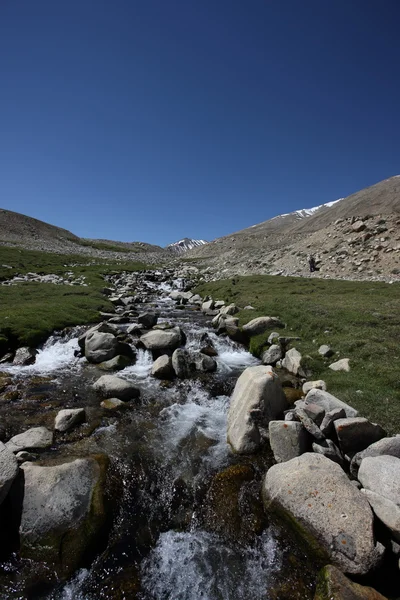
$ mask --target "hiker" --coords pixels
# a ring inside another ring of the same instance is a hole
[[[313,255],[309,255],[308,258],[309,265],[310,271],[311,273],[316,271],[316,268],[315,259]]]

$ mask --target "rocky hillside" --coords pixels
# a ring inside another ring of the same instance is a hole
[[[204,245],[208,243],[207,241],[203,240],[197,240],[190,238],[185,237],[185,238],[176,242],[170,244],[165,248],[177,254],[181,254],[187,252],[187,251]]]
[[[25,215],[0,208],[0,245],[16,246],[31,250],[39,250],[48,252],[68,254],[78,254],[97,257],[131,259],[136,261],[155,262],[168,258],[169,254],[162,247],[140,242],[127,243],[115,241],[80,238],[69,231]]]
[[[237,274],[249,274],[253,273],[305,275],[309,274],[307,254],[315,254],[319,268],[317,276],[355,278],[397,279],[400,272],[400,177],[393,177],[345,198],[311,209],[301,210],[278,216],[259,224],[222,238],[217,239],[203,247],[189,251],[187,256],[198,260],[198,264],[207,269],[208,278],[228,277]]]

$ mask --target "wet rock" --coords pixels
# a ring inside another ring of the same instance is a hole
[[[358,472],[358,478],[364,488],[381,495],[391,501],[400,506],[400,459],[393,456],[384,455],[373,457],[367,457],[362,460],[360,468]]]
[[[134,353],[131,347],[127,344],[119,341],[113,334],[98,332],[97,331],[86,336],[85,343],[85,356],[88,361],[95,364],[105,362],[119,355],[129,356],[128,357],[133,359]]]
[[[286,352],[284,359],[282,361],[282,365],[286,370],[295,375],[301,374],[301,365],[302,357],[300,353],[294,347]]]
[[[347,416],[344,408],[337,408],[327,412],[324,417],[320,426],[321,431],[326,437],[330,437],[334,431],[334,421],[339,419],[343,419]]]
[[[386,436],[386,433],[381,426],[370,422],[366,418],[357,417],[355,418],[338,419],[334,421],[335,432],[338,438],[341,451],[345,454],[356,452],[363,450],[373,443]]]
[[[35,427],[13,437],[6,443],[6,447],[15,453],[24,450],[30,450],[43,449],[51,447],[53,443],[53,432],[44,427]]]
[[[134,356],[130,358],[126,356],[119,355],[107,361],[103,362],[98,365],[98,368],[104,371],[110,371],[121,370],[135,363],[136,355],[135,353]]]
[[[390,531],[393,538],[399,542],[400,542],[400,495],[397,504],[380,494],[367,489],[362,489],[361,491],[367,498],[375,515],[383,522]]]
[[[77,409],[64,409],[58,412],[55,421],[55,430],[62,432],[64,432],[81,423],[86,420],[86,413],[84,408],[79,408]]]
[[[36,455],[26,451],[21,451],[16,453],[16,458],[19,464],[22,464],[23,462],[36,460],[37,456]]]
[[[142,334],[142,327],[138,324],[134,323],[127,328],[127,334],[134,336],[141,336]]]
[[[40,466],[28,462],[21,465],[24,475],[24,490],[20,531],[21,557],[47,562],[52,565],[60,577],[67,577],[81,565],[81,561],[99,550],[96,544],[105,522],[105,512],[103,498],[105,474],[108,464],[106,456],[96,456],[52,466]]]
[[[379,563],[384,549],[380,546],[375,546],[373,528],[373,515],[368,502],[356,487],[352,485],[343,470],[335,463],[323,456],[313,453],[306,453],[287,462],[272,466],[267,473],[263,485],[264,500],[267,510],[274,510],[289,522],[297,533],[308,543],[320,559],[329,560],[346,572],[356,574],[365,574]]]
[[[348,372],[350,371],[349,360],[348,358],[343,358],[329,365],[329,368],[334,371],[344,371]]]
[[[218,356],[218,353],[216,349],[212,346],[208,345],[201,348],[200,351],[203,354],[207,356],[213,357]]]
[[[150,329],[156,325],[158,320],[158,315],[148,312],[147,312],[140,314],[138,317],[138,323],[144,327],[146,329]]]
[[[110,398],[103,400],[100,404],[101,407],[107,410],[115,410],[119,408],[126,407],[127,403],[117,398]]]
[[[7,352],[7,353],[3,355],[0,359],[0,364],[8,363],[13,361],[15,354],[12,352]]]
[[[283,413],[289,406],[279,380],[272,367],[266,366],[247,367],[238,379],[232,395],[228,415],[228,442],[236,453],[252,453],[261,447],[262,440],[260,426],[267,427],[269,422],[283,417]]]
[[[315,453],[320,454],[342,466],[344,465],[345,461],[339,450],[332,440],[326,439],[327,440],[312,443],[312,448]]]
[[[106,322],[102,322],[93,327],[92,327],[85,332],[78,338],[78,342],[79,346],[83,353],[85,349],[85,341],[87,336],[92,334],[96,332],[103,333],[108,333],[114,335],[118,334],[118,329],[114,326],[110,325]]]
[[[259,484],[253,485],[254,471],[252,467],[247,465],[233,465],[214,475],[204,502],[204,524],[206,529],[236,542],[249,543],[254,537],[260,533],[265,523],[265,518],[259,490]]]
[[[345,411],[347,417],[358,417],[358,412],[353,408],[326,391],[313,388],[308,393],[305,399],[306,404],[313,403],[323,407],[326,413],[332,410],[338,408],[343,408]]]
[[[202,372],[212,372],[216,371],[217,367],[217,362],[211,357],[205,355],[200,352],[196,353],[192,353],[191,359],[194,363],[196,370]]]
[[[17,460],[12,451],[5,446],[1,441],[0,444],[0,505],[7,495],[12,483],[16,477],[18,473],[18,464]]]
[[[396,456],[394,457],[400,458],[400,436],[396,436],[394,437],[386,437],[372,444],[362,451],[356,454],[353,458],[350,465],[350,471],[353,476],[357,476],[359,467],[363,458],[385,455]]]
[[[314,600],[388,600],[371,587],[363,586],[353,582],[348,578],[339,570],[335,567],[331,565],[327,565],[320,572],[318,576],[316,590]]]
[[[274,317],[269,317],[265,316],[263,317],[259,317],[252,320],[243,326],[242,330],[251,337],[261,334],[275,327],[284,327],[283,323],[280,322],[278,318]]]
[[[283,356],[281,347],[278,345],[272,344],[270,348],[265,351],[262,356],[262,363],[265,365],[270,365],[274,366],[278,361],[282,359],[282,355]]]
[[[179,328],[176,328],[164,331],[156,330],[151,331],[141,336],[140,340],[148,350],[166,353],[170,353],[181,345],[181,334]]]
[[[127,401],[138,398],[140,394],[140,390],[131,383],[119,377],[111,375],[102,375],[93,385],[93,389],[97,392],[104,398],[117,398],[124,401]]]
[[[302,424],[297,421],[287,421],[285,418],[285,421],[269,421],[269,440],[276,462],[285,462],[306,452],[310,449],[311,443],[311,439],[308,433]]]
[[[175,375],[174,370],[172,364],[172,360],[170,356],[166,355],[162,355],[154,361],[152,368],[152,375],[159,379],[172,379]]]
[[[172,366],[175,373],[178,378],[183,379],[189,377],[191,369],[190,368],[190,360],[189,353],[185,349],[179,348],[173,352],[172,357]]]
[[[303,393],[306,394],[312,389],[317,389],[326,390],[327,388],[325,381],[321,380],[317,380],[313,381],[309,381],[304,383],[302,387]]]
[[[223,322],[224,326],[224,329],[229,338],[234,341],[243,345],[247,345],[249,339],[248,334],[241,329],[235,321],[238,321],[233,318],[228,318]],[[218,333],[220,333],[220,328],[218,328]]]
[[[39,353],[35,349],[27,347],[21,347],[16,350],[13,362],[13,365],[24,366],[30,365],[35,363],[37,353]]]

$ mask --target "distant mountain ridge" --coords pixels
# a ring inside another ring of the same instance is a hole
[[[201,246],[206,245],[208,242],[204,240],[198,240],[186,237],[181,240],[170,244],[166,246],[166,248],[176,253],[180,254]]]

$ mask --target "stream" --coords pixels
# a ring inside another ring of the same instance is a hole
[[[60,409],[86,407],[87,422],[64,434],[58,434],[52,447],[39,455],[42,460],[55,457],[65,459],[103,452],[110,458],[106,493],[110,509],[110,520],[107,532],[93,559],[67,581],[58,581],[43,563],[19,559],[17,551],[0,556],[0,597],[5,599],[76,600],[118,599],[163,600],[259,600],[312,599],[317,566],[311,565],[305,552],[294,544],[289,534],[264,513],[260,496],[261,480],[273,460],[269,451],[246,457],[233,455],[226,441],[226,422],[230,395],[238,377],[245,368],[260,363],[242,346],[213,332],[209,318],[189,305],[178,308],[168,296],[174,285],[166,281],[158,283],[144,278],[138,280],[145,302],[134,308],[142,312],[149,309],[159,315],[158,321],[180,326],[187,336],[186,349],[200,350],[202,334],[208,334],[218,354],[216,372],[199,374],[185,380],[161,381],[151,375],[153,359],[149,351],[138,348],[136,364],[117,372],[119,376],[135,383],[141,392],[140,402],[130,402],[120,411],[105,411],[91,386],[104,372],[77,355],[79,336],[85,328],[73,328],[52,336],[39,352],[34,365],[24,367],[2,366],[2,374],[13,379],[7,400],[0,403],[0,434],[3,441],[31,427],[43,425],[53,430],[55,416]],[[133,319],[117,326],[124,332]]]

